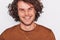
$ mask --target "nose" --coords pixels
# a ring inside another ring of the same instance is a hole
[[[29,12],[27,11],[25,11],[25,15],[28,16],[29,16]]]

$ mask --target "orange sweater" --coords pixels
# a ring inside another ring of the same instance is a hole
[[[0,35],[0,40],[5,40],[1,37]]]
[[[30,31],[23,31],[20,27],[19,25],[16,25],[11,28],[8,29],[4,31],[1,35],[5,40],[55,40],[55,38],[53,32],[49,29],[43,26],[37,24],[36,28],[34,30]]]

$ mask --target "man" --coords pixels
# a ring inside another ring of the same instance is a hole
[[[11,4],[8,6],[10,15],[16,20],[14,21],[19,21],[21,23],[17,25],[16,25],[11,28],[8,29],[4,31],[1,35],[5,40],[55,40],[55,38],[53,32],[49,29],[41,25],[36,24],[35,21],[37,21],[37,20],[40,15],[38,15],[42,13],[42,10],[43,6],[41,2],[38,2],[41,0],[13,0],[12,4]]]

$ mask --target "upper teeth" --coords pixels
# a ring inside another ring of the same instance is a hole
[[[24,18],[29,19],[31,17],[26,17]]]
[[[27,18],[31,18],[29,17],[24,17]]]

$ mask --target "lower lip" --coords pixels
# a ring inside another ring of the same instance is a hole
[[[32,18],[31,17],[29,18],[23,18],[27,21],[28,21]]]
[[[30,20],[32,18],[25,18],[25,20]]]

